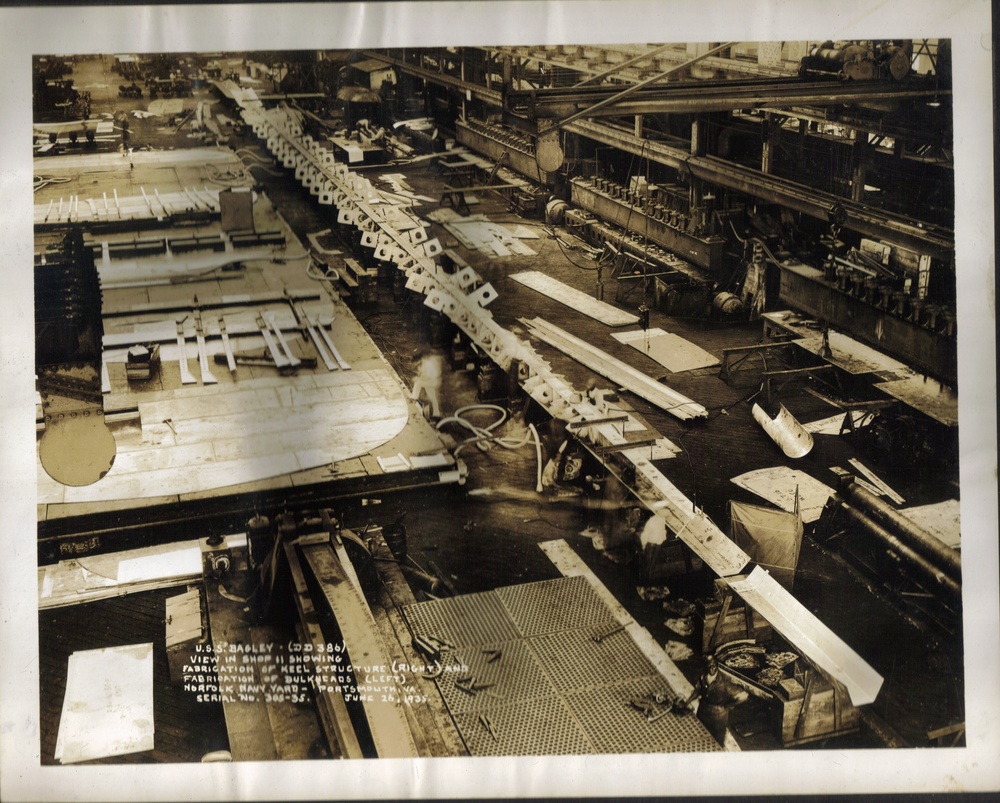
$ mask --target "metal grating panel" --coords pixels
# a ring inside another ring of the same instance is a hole
[[[438,679],[438,685],[449,709],[453,714],[469,711],[481,711],[510,703],[517,703],[532,698],[555,697],[557,693],[524,641],[518,640],[489,646],[501,651],[500,657],[490,662],[482,647],[466,648],[449,653],[448,666],[461,665],[467,667],[466,673],[447,671]],[[472,676],[476,685],[491,685],[472,694],[459,687],[456,682],[466,676]]]
[[[594,748],[564,702],[557,696],[502,706],[487,713],[496,734],[495,740],[480,719],[479,712],[468,712],[454,715],[456,722],[471,754],[479,756],[544,755],[566,755],[594,753]]]
[[[615,621],[612,614],[584,576],[543,581],[498,589],[494,592],[500,598],[520,632],[526,637],[579,627],[606,625],[611,626]]]
[[[721,747],[711,736],[693,713],[676,714],[671,711],[653,722],[648,722],[643,713],[633,708],[628,702],[632,699],[659,692],[671,695],[669,687],[661,677],[648,677],[567,695],[566,699],[572,711],[581,723],[595,747],[595,752],[606,753],[696,752],[721,751]]]
[[[619,622],[585,577],[576,576],[406,606],[403,611],[414,634],[441,637],[455,646],[442,661],[450,668],[435,681],[471,754],[476,755],[542,755],[599,753],[719,751],[720,747],[693,714],[669,714],[652,723],[628,704],[631,699],[658,692],[670,693],[670,687],[626,630],[616,630]],[[471,676],[477,684],[491,684],[472,695],[459,688],[458,679]],[[496,733],[495,739],[479,717],[488,716]],[[500,658],[491,662],[486,650],[501,650]]]
[[[403,612],[414,635],[431,636],[443,639],[457,648],[508,641],[519,637],[518,631],[495,594],[490,591],[445,599],[413,604],[404,607]]]
[[[608,636],[596,644],[592,635],[608,631],[608,624],[600,626],[549,634],[529,639],[529,644],[557,688],[563,692],[619,682],[624,678],[634,678],[658,674],[656,669],[628,633],[623,630]]]

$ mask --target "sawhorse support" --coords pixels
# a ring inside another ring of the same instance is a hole
[[[815,372],[828,370],[834,367],[829,364],[823,364],[821,365],[792,369],[773,371],[766,371],[763,373],[764,383],[764,395],[765,401],[769,406],[772,401],[772,390],[779,390],[789,381],[799,378],[809,377]],[[775,381],[781,382],[777,389],[772,386]]]
[[[445,184],[439,205],[443,207],[453,207],[458,214],[466,215],[470,211],[467,199],[466,193],[489,191],[514,188],[520,186],[513,184],[497,184],[463,187],[453,186]]]
[[[748,346],[729,347],[722,350],[722,357],[719,377],[730,385],[733,371],[746,357],[754,353],[787,347],[790,343],[778,341],[779,342],[759,343]],[[732,358],[738,355],[743,355],[735,362]]]

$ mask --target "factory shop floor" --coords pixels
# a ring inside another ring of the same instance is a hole
[[[536,544],[552,538],[566,538],[637,619],[662,643],[684,639],[668,629],[660,603],[642,601],[636,592],[638,559],[629,549],[600,553],[582,532],[593,521],[577,497],[536,494],[534,449],[511,451],[494,446],[485,452],[470,446],[460,452],[470,468],[467,486],[437,495],[399,496],[356,511],[358,517],[386,525],[405,510],[412,556],[431,571],[440,570],[460,594],[554,576],[554,570]],[[920,625],[890,607],[864,579],[826,549],[807,537],[803,545],[794,595],[871,663],[886,678],[878,700],[869,709],[889,724],[897,744],[926,745],[926,731],[964,719],[960,628],[952,635]],[[684,454],[658,465],[670,479],[725,529],[728,500],[760,501],[728,480],[744,471],[781,463],[785,460],[754,423],[749,412],[767,362],[757,358],[736,375],[731,386],[719,380],[716,368],[667,375],[667,383],[710,408],[710,418],[704,425],[687,426],[631,396],[628,401],[658,430],[684,449]],[[607,328],[506,278],[512,271],[538,269],[592,295],[594,278],[568,262],[587,263],[582,254],[570,255],[543,234],[530,242],[539,256],[487,259],[443,235],[442,244],[455,250],[501,293],[490,309],[497,320],[517,330],[517,318],[530,310],[657,376],[663,369],[608,337]],[[378,304],[355,307],[356,314],[406,382],[414,376],[420,351],[429,345],[448,360],[445,345],[431,346],[440,334],[431,332],[419,297],[400,305],[383,285]],[[651,323],[718,353],[724,347],[750,344],[760,340],[760,324],[672,318],[653,310]],[[951,476],[880,464],[880,475],[915,501],[934,502],[946,489]],[[267,190],[293,228],[318,229],[328,225],[314,205],[304,205],[296,188],[268,179]],[[734,735],[747,749],[775,747],[773,732],[759,721],[760,706],[753,700],[733,714]],[[478,401],[476,373],[446,370],[442,395],[444,414]],[[832,407],[790,385],[779,398],[802,422],[830,415]],[[806,462],[817,467],[842,464],[855,453],[845,439],[822,436]],[[669,580],[672,596],[693,600],[712,592],[712,580],[703,573]],[[542,344],[547,357],[579,389],[594,379],[602,387],[609,383]],[[495,221],[543,229],[538,221],[513,217],[503,202],[484,196],[475,210]],[[438,180],[431,169],[421,166],[405,174],[414,190],[433,197]],[[880,742],[865,730],[859,735],[830,741],[830,746],[874,746]],[[697,654],[678,665],[694,681],[703,665]],[[518,438],[524,430],[515,421],[501,431]],[[604,298],[615,298],[615,283],[608,279]],[[494,413],[483,411],[477,424],[492,422]]]
[[[517,450],[463,446],[460,455],[470,469],[464,487],[365,496],[344,502],[339,512],[346,527],[363,527],[369,520],[386,527],[404,512],[411,556],[422,566],[446,579],[459,594],[559,576],[537,544],[563,537],[661,645],[674,640],[695,648],[691,657],[676,663],[692,682],[704,667],[694,638],[670,630],[662,602],[641,599],[635,588],[643,583],[642,561],[633,547],[597,550],[589,526],[601,525],[601,517],[578,492],[536,492],[536,454],[531,444]],[[729,385],[721,380],[716,367],[672,374],[631,347],[609,338],[608,328],[508,278],[515,271],[538,270],[593,296],[597,285],[596,264],[581,250],[571,250],[547,233],[540,220],[516,216],[500,198],[482,192],[471,210],[503,225],[527,227],[539,237],[528,241],[536,255],[492,258],[465,248],[436,223],[433,229],[445,247],[456,250],[500,295],[489,309],[498,322],[528,338],[517,318],[539,315],[666,383],[709,409],[708,421],[690,426],[628,394],[622,394],[651,425],[683,450],[675,458],[657,462],[663,474],[725,530],[729,500],[761,502],[729,481],[739,473],[787,462],[754,422],[750,412],[767,362],[759,357],[747,362]],[[909,746],[925,746],[929,730],[964,720],[963,657],[960,622],[953,636],[918,624],[889,606],[874,587],[807,534],[794,589],[795,597],[883,674],[883,689],[870,710]],[[447,337],[430,330],[428,312],[418,295],[398,303],[385,280],[375,304],[348,303],[404,383],[412,382],[422,350],[429,348],[448,361]],[[318,207],[291,176],[272,168],[254,170],[270,200],[304,243],[306,235],[336,226],[329,207]],[[718,355],[727,346],[751,344],[760,340],[761,324],[666,316],[654,308],[649,325],[671,331]],[[902,465],[876,465],[880,475],[915,504],[936,502],[953,478],[947,470],[922,474]],[[733,712],[731,730],[743,749],[767,749],[779,746],[763,705],[753,699]],[[478,402],[477,373],[449,368],[445,372],[441,397],[444,416]],[[843,464],[855,452],[845,439],[826,435],[799,464],[832,483],[826,467]],[[381,173],[402,173],[415,193],[439,199],[444,181],[426,161],[418,165],[381,167]],[[707,569],[669,576],[670,600],[695,601],[712,593],[713,579]],[[819,419],[835,411],[797,385],[788,385],[777,398],[801,421]],[[550,347],[535,341],[535,347],[579,390],[594,380],[600,388],[611,384]],[[133,143],[183,146],[188,135],[150,120],[133,121]],[[831,740],[825,747],[874,747],[880,742],[865,728],[859,735]],[[525,435],[525,420],[517,418],[497,431],[517,439]],[[619,289],[614,278],[604,273],[604,299],[613,302]],[[467,412],[481,427],[495,420],[493,410]],[[441,427],[458,441],[466,437],[463,428],[447,423]],[[117,111],[132,103],[109,96],[100,101]],[[254,141],[233,136],[232,147],[252,146],[267,155]],[[649,298],[630,297],[630,311]],[[572,244],[573,236],[559,229],[562,239]],[[436,201],[425,205],[424,213],[437,209]]]

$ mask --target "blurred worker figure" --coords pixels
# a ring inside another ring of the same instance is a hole
[[[439,419],[441,415],[439,395],[442,382],[443,361],[441,356],[429,350],[425,350],[422,354],[411,393],[411,398],[419,401],[422,392],[425,394],[430,405],[431,419]]]
[[[538,429],[542,440],[541,447],[544,458],[542,478],[543,488],[550,490],[560,489],[566,490],[579,484],[583,463],[582,451],[568,430],[565,423],[559,419],[554,418],[545,425],[539,425]]]
[[[696,698],[701,698],[696,715],[720,745],[724,744],[731,709],[744,702],[749,698],[749,693],[720,670],[714,656],[708,655],[706,659],[706,671],[683,705],[688,709]]]

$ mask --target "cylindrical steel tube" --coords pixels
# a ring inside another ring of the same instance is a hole
[[[855,481],[842,484],[841,492],[848,500],[854,502],[858,508],[867,513],[875,520],[884,525],[914,550],[947,572],[954,581],[961,582],[961,558],[957,551],[946,545],[875,495],[861,487]]]
[[[863,528],[881,542],[909,566],[913,568],[920,582],[931,592],[942,591],[951,602],[957,605],[961,605],[961,586],[947,574],[878,523],[850,504],[841,502],[840,509],[849,520]]]

